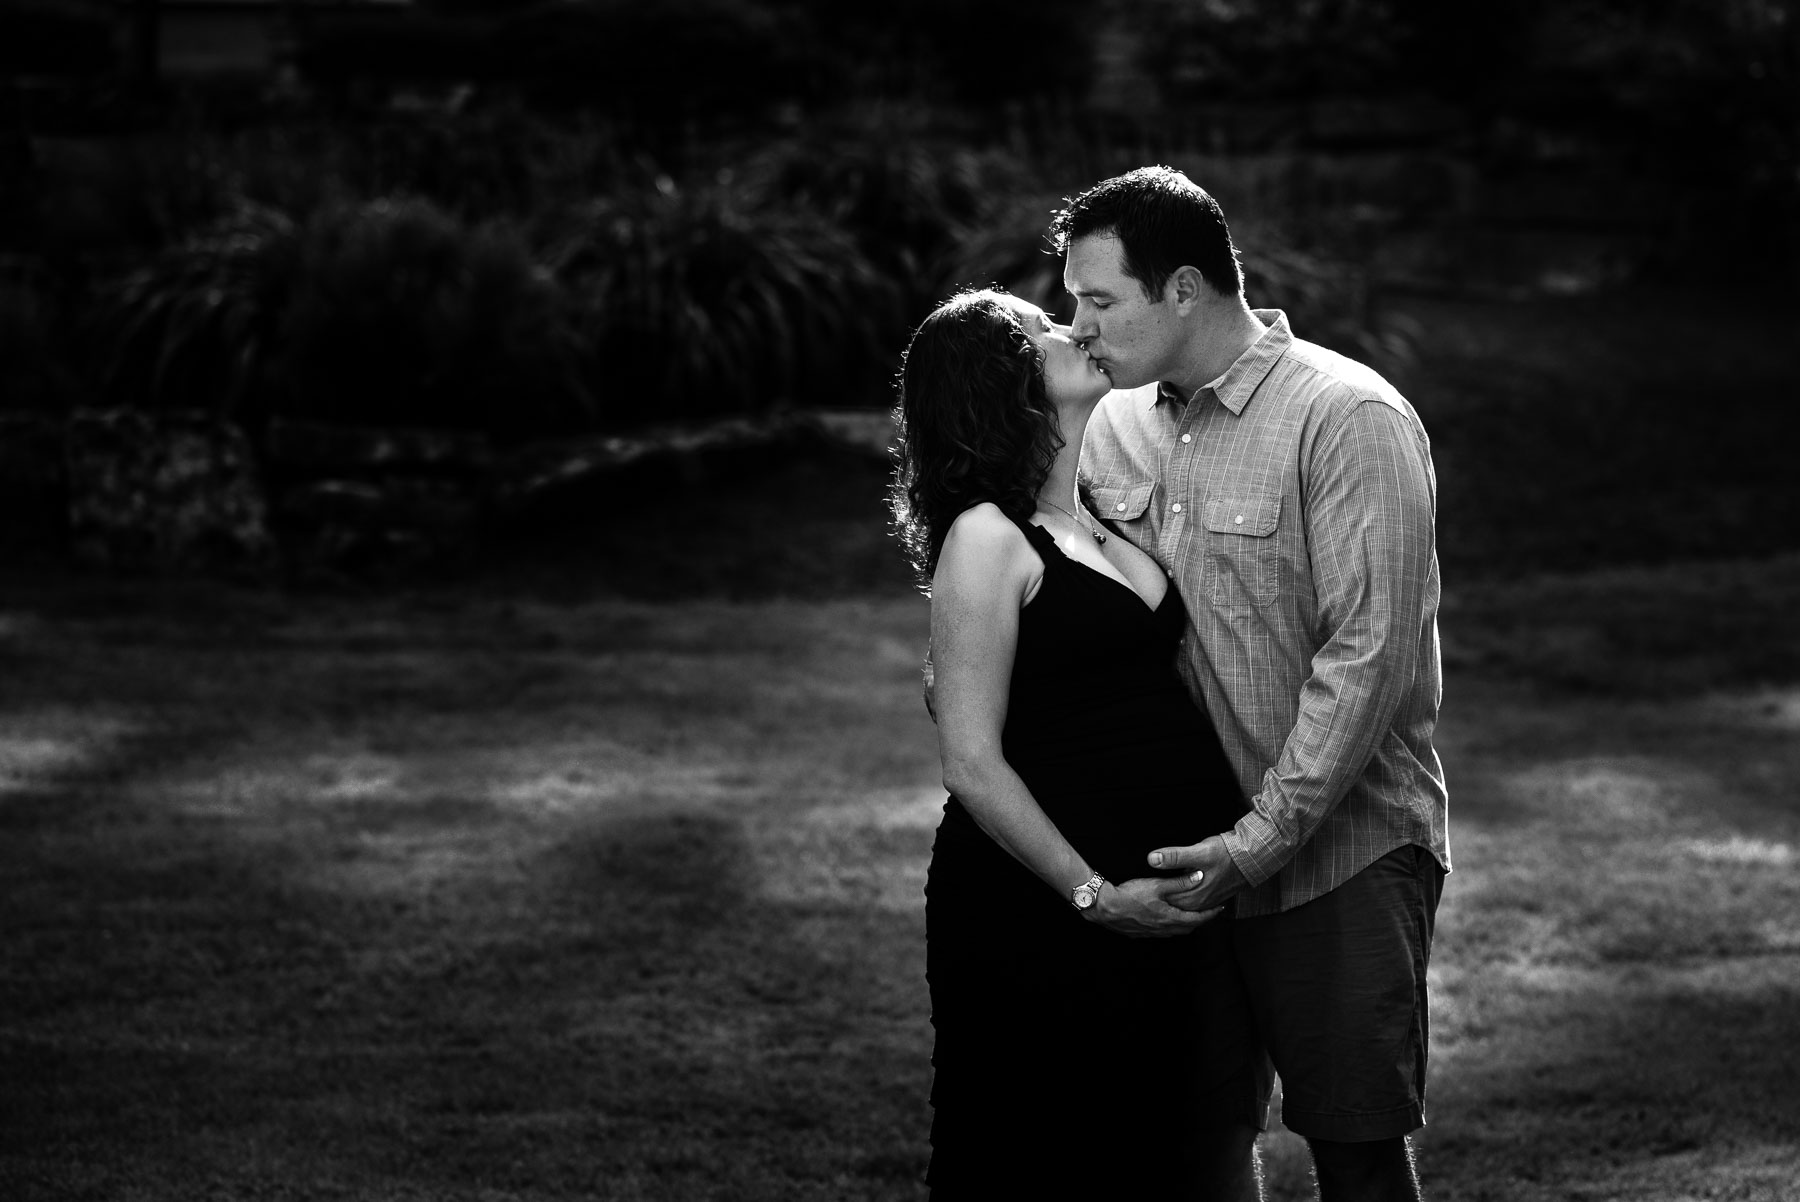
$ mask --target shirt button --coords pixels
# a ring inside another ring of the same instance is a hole
[[[1191,433],[1185,433],[1181,435],[1181,442],[1185,444],[1193,442]]]
[[[1238,525],[1242,525],[1245,519],[1243,514],[1237,514],[1234,519],[1234,523]]]
[[[1178,513],[1182,511],[1182,507],[1181,503],[1177,502],[1172,504],[1171,508],[1173,512]]]
[[[1123,512],[1127,507],[1125,502],[1118,502],[1115,507],[1117,511]]]

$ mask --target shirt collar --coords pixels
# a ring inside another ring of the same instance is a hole
[[[1192,398],[1183,398],[1175,387],[1167,381],[1159,381],[1153,393],[1153,406],[1168,401],[1183,404],[1210,390],[1225,408],[1239,415],[1268,374],[1293,343],[1293,335],[1284,311],[1277,309],[1256,309],[1251,312],[1265,327],[1264,331],[1223,374],[1197,390]]]

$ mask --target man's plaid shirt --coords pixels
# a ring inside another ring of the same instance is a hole
[[[1426,433],[1410,404],[1370,369],[1293,335],[1282,311],[1257,310],[1268,331],[1220,377],[1184,401],[1167,384],[1111,393],[1088,424],[1081,457],[1082,493],[1092,509],[1167,569],[1190,613],[1179,666],[1190,690],[1207,708],[1252,808],[1224,838],[1230,855],[1251,886],[1236,901],[1241,916],[1277,912],[1319,897],[1394,848],[1416,842],[1449,868],[1446,787],[1432,737],[1442,693],[1436,620],[1441,586],[1435,550],[1435,480]]]

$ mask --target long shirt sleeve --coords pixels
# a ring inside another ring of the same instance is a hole
[[[1304,495],[1306,541],[1312,563],[1320,645],[1311,657],[1311,672],[1300,689],[1297,719],[1276,763],[1265,772],[1250,811],[1224,839],[1234,862],[1252,886],[1263,883],[1285,867],[1364,773],[1418,679],[1425,605],[1434,574],[1434,506],[1430,463],[1405,415],[1378,400],[1359,404],[1314,444]]]

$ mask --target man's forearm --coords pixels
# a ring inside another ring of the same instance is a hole
[[[1356,672],[1315,672],[1303,692],[1298,720],[1276,765],[1264,773],[1261,790],[1251,799],[1251,808],[1223,838],[1234,866],[1252,887],[1274,877],[1308,841],[1365,770],[1390,725],[1405,691],[1394,682],[1411,678],[1404,662],[1363,664]]]

